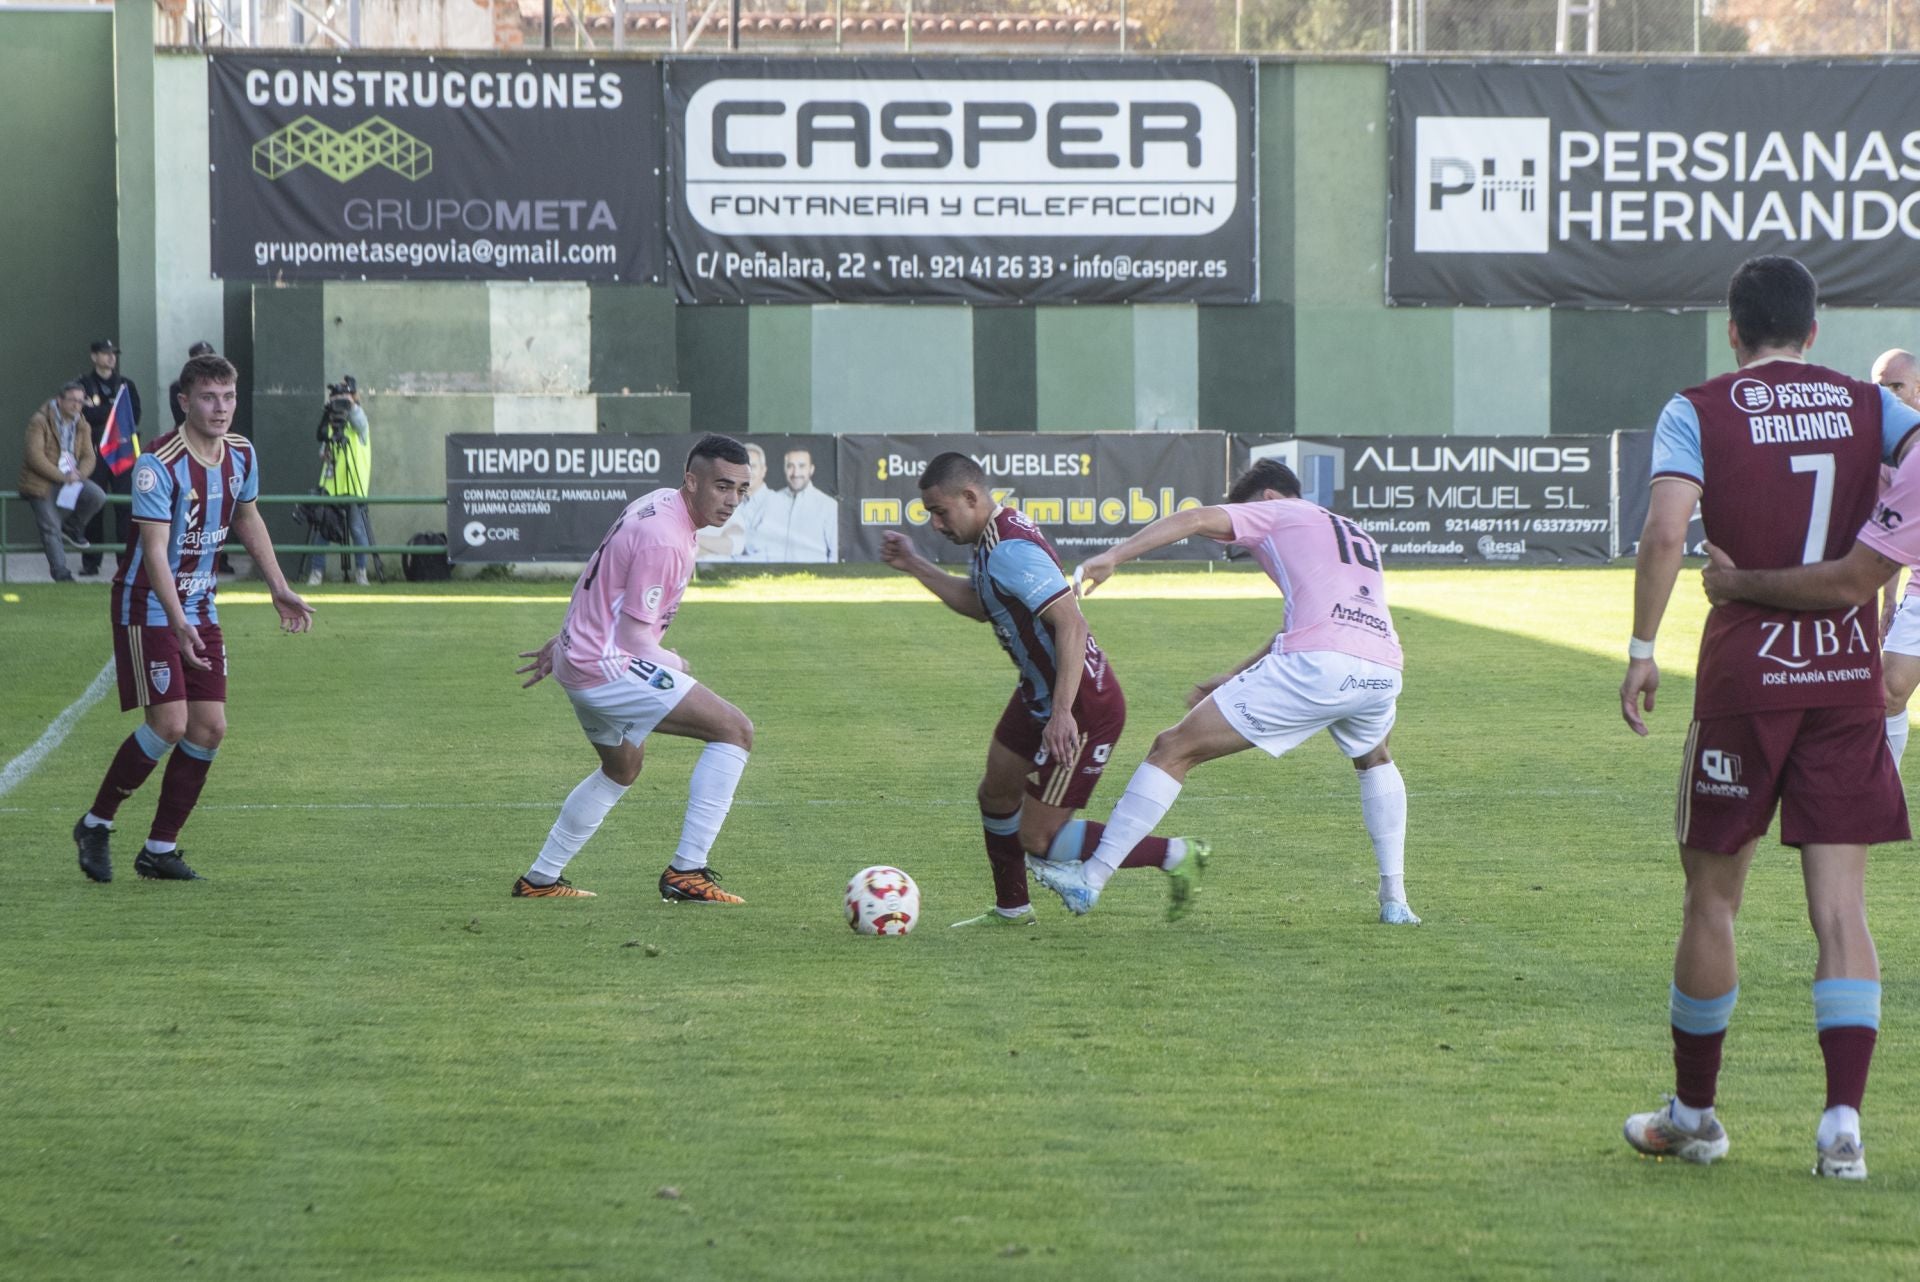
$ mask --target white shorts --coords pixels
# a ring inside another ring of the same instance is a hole
[[[1885,652],[1909,656],[1920,657],[1920,602],[1912,595],[1904,595],[1898,605],[1883,646]]]
[[[1395,721],[1397,697],[1402,687],[1402,673],[1388,666],[1335,651],[1310,651],[1267,655],[1213,692],[1212,699],[1229,724],[1251,743],[1278,758],[1319,731],[1327,729],[1344,755],[1351,759],[1365,755],[1385,740]]]
[[[591,688],[565,689],[587,738],[596,745],[614,747],[624,741],[639,745],[698,683],[689,675],[637,658],[619,678]]]

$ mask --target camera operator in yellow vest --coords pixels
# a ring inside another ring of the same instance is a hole
[[[322,467],[318,492],[339,501],[324,506],[338,513],[342,520],[324,520],[312,525],[312,541],[317,544],[343,543],[361,549],[371,545],[369,510],[365,500],[370,492],[371,452],[369,421],[359,401],[357,383],[352,375],[347,375],[338,383],[329,385],[326,405],[317,430]],[[310,554],[307,584],[315,587],[324,581],[325,553]],[[353,582],[363,586],[368,583],[366,552],[354,553]]]

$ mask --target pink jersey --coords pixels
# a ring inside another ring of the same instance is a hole
[[[1233,537],[1225,541],[1248,550],[1286,597],[1283,630],[1274,643],[1272,652],[1334,651],[1401,669],[1403,655],[1388,610],[1378,550],[1369,536],[1351,521],[1303,499],[1280,499],[1223,506],[1232,521]]]
[[[1876,508],[1876,520],[1881,512],[1885,511],[1884,498],[1892,486],[1898,470],[1894,467],[1883,464],[1880,469],[1880,502]],[[1904,597],[1920,596],[1920,575],[1908,573],[1905,580]],[[1903,566],[1910,568],[1919,563],[1914,559],[1903,559]],[[1867,528],[1874,528],[1871,521]],[[1862,535],[1867,532],[1863,528]]]
[[[1906,566],[1920,565],[1920,447],[1916,447],[1893,475],[1877,502],[1872,516],[1858,532],[1858,540],[1885,557]],[[1909,584],[1909,595],[1913,594],[1913,586]]]
[[[678,660],[659,643],[676,613],[694,568],[696,529],[679,490],[662,488],[639,498],[624,509],[587,565],[575,587],[561,633],[553,674],[563,686],[582,690],[619,678],[635,658],[679,668]],[[638,624],[644,638],[633,651],[622,647],[619,624],[622,615]]]

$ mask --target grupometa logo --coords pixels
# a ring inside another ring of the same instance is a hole
[[[303,116],[255,143],[252,149],[252,164],[255,171],[273,182],[307,165],[343,184],[376,167],[388,169],[414,182],[432,172],[433,148],[376,115],[346,131],[337,130],[308,116]]]
[[[1418,117],[1415,123],[1414,193],[1415,251],[1425,253],[1546,253],[1549,248],[1548,182],[1551,142],[1548,118],[1470,117]]]

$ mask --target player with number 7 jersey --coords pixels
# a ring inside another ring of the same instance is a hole
[[[1881,665],[1871,598],[1877,580],[1851,599],[1758,604],[1714,594],[1699,653],[1693,718],[1685,740],[1674,828],[1686,886],[1669,996],[1675,1089],[1664,1106],[1626,1118],[1623,1138],[1641,1154],[1709,1164],[1727,1153],[1731,1141],[1716,1113],[1718,1076],[1739,986],[1735,923],[1759,840],[1779,813],[1780,843],[1799,849],[1807,912],[1819,946],[1812,992],[1816,1031],[1827,1072],[1827,1102],[1816,1131],[1817,1175],[1864,1180],[1860,1112],[1880,1017],[1880,966],[1865,912],[1867,848],[1910,835],[1905,795],[1884,735]],[[1686,529],[1697,500],[1714,560],[1775,577],[1846,554],[1875,508],[1882,462],[1898,458],[1920,418],[1881,388],[1810,362],[1805,354],[1817,336],[1817,283],[1803,263],[1771,254],[1744,262],[1729,281],[1727,338],[1738,368],[1672,397],[1656,425],[1647,516],[1636,555],[1632,633],[1619,705],[1629,727],[1645,736],[1660,678],[1653,647],[1686,547]]]
[[[1190,712],[1179,724],[1159,735],[1109,819],[1100,845],[1085,865],[1066,867],[1029,861],[1032,873],[1077,913],[1089,910],[1131,843],[1165,817],[1194,765],[1256,746],[1277,758],[1324,730],[1356,768],[1362,815],[1379,866],[1379,920],[1385,924],[1418,925],[1404,893],[1406,788],[1387,746],[1402,686],[1402,653],[1388,608],[1378,547],[1356,523],[1302,498],[1298,477],[1283,464],[1272,458],[1258,460],[1233,483],[1225,505],[1192,509],[1163,518],[1080,566],[1082,593],[1092,593],[1123,562],[1191,537],[1206,537],[1246,549],[1285,596],[1282,629],[1234,670],[1198,682],[1189,693]]]

